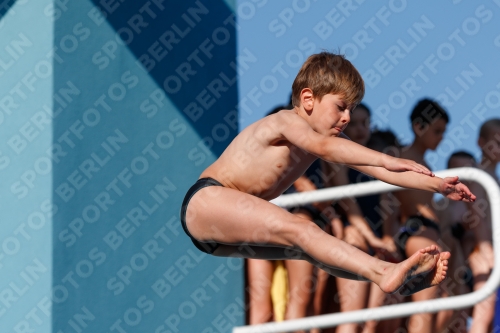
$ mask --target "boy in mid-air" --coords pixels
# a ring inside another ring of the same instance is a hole
[[[442,282],[446,276],[449,252],[439,252],[435,246],[423,248],[405,261],[395,264],[379,260],[326,233],[313,222],[294,215],[268,201],[280,196],[318,157],[328,162],[345,164],[371,176],[394,185],[440,193],[449,198],[456,200],[472,201],[476,198],[456,177],[443,179],[436,177],[425,167],[411,160],[400,159],[374,151],[345,139],[342,132],[350,120],[350,113],[364,96],[364,84],[361,76],[351,63],[342,56],[324,52],[309,57],[300,70],[292,86],[293,109],[282,111],[264,118],[246,128],[233,140],[220,157],[201,174],[200,178],[187,192],[181,210],[181,220],[184,230],[199,250],[218,256],[232,256],[259,259],[299,259],[306,260],[336,276],[353,279],[374,281],[385,293],[399,292],[409,294]],[[418,276],[418,282],[400,288]]]

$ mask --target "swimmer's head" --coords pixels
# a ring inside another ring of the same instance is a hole
[[[303,89],[308,88],[311,90],[315,98],[321,100],[324,95],[329,94],[340,95],[347,105],[355,105],[359,104],[363,97],[365,92],[363,79],[355,67],[343,55],[339,55],[328,52],[322,52],[320,53],[311,55],[302,66],[297,75],[292,85],[292,103],[294,107],[300,106],[301,102],[301,93]]]
[[[487,121],[481,126],[479,135],[478,144],[482,151],[483,156],[496,163],[500,163],[500,118],[495,118]]]
[[[464,167],[474,167],[476,166],[476,162],[472,154],[469,153],[465,151],[458,151],[456,152],[455,152],[450,156],[448,160],[447,167],[448,169]]]
[[[350,120],[349,125],[345,128],[344,133],[353,141],[361,145],[365,146],[370,138],[370,119],[371,113],[369,108],[365,104],[361,103],[351,112]]]
[[[427,149],[435,150],[442,139],[447,125],[449,121],[449,117],[446,111],[435,101],[428,99],[422,99],[414,107],[410,116],[413,131],[417,140]]]
[[[376,130],[372,132],[370,137],[366,145],[369,148],[395,157],[400,157],[402,145],[401,144],[394,133],[390,130]]]

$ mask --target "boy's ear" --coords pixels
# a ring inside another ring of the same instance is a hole
[[[302,106],[304,107],[305,111],[310,111],[313,109],[314,103],[314,96],[312,90],[309,88],[303,88],[300,94],[300,98]]]
[[[419,137],[420,137],[425,134],[429,127],[429,125],[425,123],[417,121],[414,121],[412,124],[412,129],[416,136]]]
[[[486,143],[486,139],[480,136],[479,137],[477,143],[479,148],[482,149],[483,147]]]
[[[412,129],[415,134],[420,133],[422,132],[423,128],[423,127],[422,123],[418,122],[413,122],[412,125]]]

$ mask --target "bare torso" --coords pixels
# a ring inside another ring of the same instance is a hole
[[[401,203],[400,209],[401,217],[401,221],[406,221],[410,216],[419,215],[438,222],[438,217],[432,206],[433,196],[433,192],[414,190],[403,190],[403,191],[394,192],[396,197]],[[401,155],[402,158],[411,159],[423,165],[427,165],[421,155],[409,149],[403,151]]]
[[[283,120],[293,120],[293,117],[300,117],[292,111],[283,109],[279,114],[268,116],[247,127],[233,140],[220,157],[201,174],[200,178],[211,177],[217,180],[226,187],[231,188],[254,195],[266,200],[271,200],[282,194],[285,190],[291,186],[296,179],[302,175],[317,157],[291,144],[282,134],[281,129],[287,124]]]
[[[482,186],[475,182],[469,185],[471,189],[477,193],[478,199],[476,202],[469,204],[470,208],[475,215],[476,219],[478,220],[476,224],[480,222],[484,225],[485,231],[485,235],[491,236],[493,231],[492,228],[492,220],[490,204],[491,204],[488,198],[486,190]],[[486,172],[496,180],[498,185],[500,186],[500,178],[496,175],[495,170],[496,164],[492,167],[482,170]]]

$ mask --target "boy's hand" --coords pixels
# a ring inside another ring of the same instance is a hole
[[[458,201],[472,202],[475,201],[476,197],[474,194],[472,194],[466,185],[460,182],[458,176],[453,177],[447,177],[442,180],[439,186],[438,191],[444,196],[450,199]]]
[[[384,236],[384,238],[380,239],[376,238],[380,243],[371,244],[372,242],[369,243],[372,248],[373,248],[380,259],[394,263],[401,262],[403,259],[398,251],[396,246],[392,237],[388,237]]]
[[[423,174],[433,177],[434,175],[428,168],[412,160],[407,159],[397,158],[388,155],[384,157],[382,164],[384,168],[390,171],[397,172],[412,171]]]
[[[367,239],[368,244],[376,251],[381,251],[390,253],[391,252],[395,252],[396,248],[394,244],[392,244],[388,243],[381,239],[377,237],[374,237],[370,239]]]

